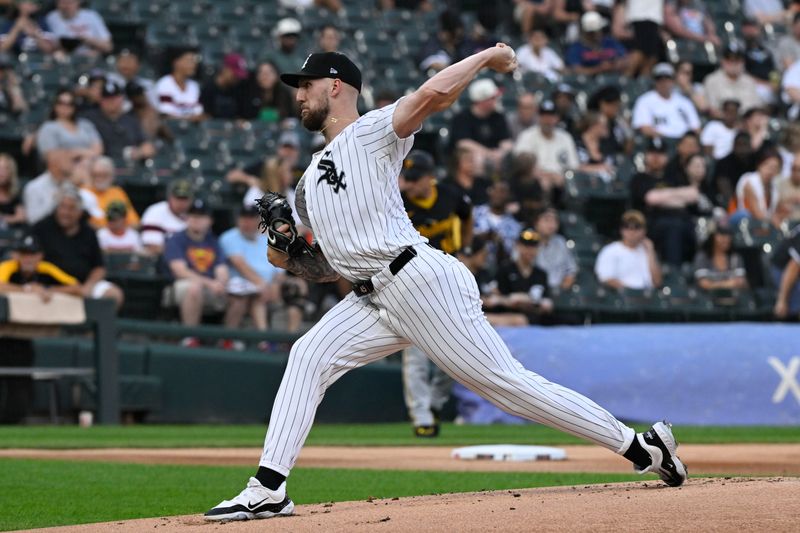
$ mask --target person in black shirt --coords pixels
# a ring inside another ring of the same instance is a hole
[[[487,298],[485,302],[492,312],[512,311],[521,313],[527,316],[529,323],[539,323],[542,315],[552,313],[553,304],[549,297],[548,280],[546,272],[535,265],[540,239],[538,233],[529,228],[523,230],[520,234],[516,246],[514,260],[500,267],[497,274],[499,296]]]
[[[664,171],[665,175],[675,176],[675,180],[679,182],[687,181],[685,170],[686,163],[691,156],[702,153],[702,149],[699,137],[694,131],[687,131],[677,142],[675,146],[675,153],[668,163]]]
[[[445,182],[455,187],[459,192],[467,195],[470,199],[473,205],[480,205],[488,203],[488,198],[487,189],[491,185],[491,181],[480,176],[474,152],[468,148],[461,147],[456,149],[451,158],[451,167],[450,172]]]
[[[468,196],[448,183],[437,184],[435,164],[430,154],[421,150],[413,150],[404,161],[400,176],[400,188],[406,211],[415,228],[428,239],[430,245],[447,253],[454,253],[471,242],[473,226],[472,219],[472,204]]]
[[[756,167],[754,150],[752,149],[751,136],[745,132],[740,132],[735,136],[731,154],[717,161],[714,171],[711,187],[711,199],[715,204],[724,208],[728,208],[730,203],[735,201],[735,190],[740,177],[745,173],[754,171]]]
[[[608,134],[600,143],[600,148],[603,152],[616,154],[623,153],[629,154],[633,149],[633,130],[623,115],[622,94],[617,86],[608,85],[597,90],[589,99],[587,106],[590,111],[596,111],[605,117],[608,122]]]
[[[680,173],[668,171],[666,165],[666,147],[661,139],[655,138],[650,141],[645,154],[645,172],[636,174],[631,181],[630,188],[632,208],[645,213],[650,236],[662,261],[677,265],[692,258],[695,245],[693,218],[689,208],[698,203],[700,193],[696,187],[691,186],[683,168]]]
[[[453,147],[464,147],[473,150],[478,159],[479,172],[486,168],[498,168],[502,159],[512,148],[511,134],[505,116],[497,110],[497,101],[501,94],[500,90],[491,79],[485,78],[474,81],[469,87],[468,92],[471,105],[454,116],[451,125],[451,142]]]
[[[205,84],[201,89],[200,100],[205,114],[213,118],[230,119],[242,118],[244,114],[245,98],[243,98],[242,83],[249,75],[244,57],[238,54],[230,53],[225,56],[222,65],[212,80]]]
[[[51,263],[44,261],[42,249],[38,239],[33,235],[26,235],[19,242],[15,248],[11,259],[0,263],[0,293],[17,292],[31,292],[39,295],[44,302],[50,301],[53,293],[60,293],[81,296],[81,289],[77,280]]]
[[[555,105],[559,120],[558,126],[574,136],[578,135],[577,122],[577,111],[575,105],[575,91],[572,86],[566,83],[560,83],[555,88],[552,94],[552,99]]]
[[[785,318],[790,314],[797,315],[800,311],[800,224],[793,229],[793,231],[778,246],[771,260],[771,268],[773,279],[778,289],[774,311],[777,318]]]
[[[278,67],[271,61],[262,61],[257,66],[253,76],[245,85],[241,114],[241,118],[272,123],[279,122],[287,118],[298,116],[298,108],[294,100],[291,90],[278,79]]]
[[[123,301],[123,294],[120,288],[104,279],[105,272],[103,256],[94,230],[89,226],[85,216],[79,191],[70,184],[63,184],[57,194],[57,205],[54,213],[37,223],[33,229],[33,233],[41,243],[45,260],[52,263],[80,282],[84,296],[94,298],[112,298],[119,308]]]
[[[86,112],[83,116],[95,126],[103,142],[104,154],[116,160],[125,159],[136,161],[153,157],[156,152],[155,146],[146,139],[139,121],[135,116],[129,113],[124,113],[124,92],[122,87],[111,81],[106,81],[103,86],[101,99],[98,107]]]

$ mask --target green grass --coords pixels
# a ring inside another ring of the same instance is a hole
[[[257,447],[262,446],[265,430],[265,426],[207,425],[177,426],[168,425],[141,425],[137,426],[80,428],[75,426],[0,426],[0,448],[84,448],[129,447]],[[504,425],[458,426],[445,423],[440,439],[427,440],[413,438],[409,424],[318,425],[313,428],[306,445],[398,446],[420,445],[445,446],[496,443],[554,445],[582,444],[581,440],[543,426],[535,425]],[[681,426],[673,428],[680,443],[800,443],[800,427],[718,427]],[[638,431],[647,428],[639,424]]]
[[[253,468],[245,467],[175,466],[4,459],[0,459],[0,530],[5,530],[172,515],[201,513],[222,500],[232,497],[242,489]],[[619,474],[436,472],[327,469],[298,469],[292,471],[290,494],[297,503],[362,500],[369,497],[384,498],[452,492],[510,489],[543,486],[585,484],[637,480],[640,476]]]

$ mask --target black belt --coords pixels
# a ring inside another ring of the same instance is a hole
[[[417,256],[417,253],[413,247],[408,247],[389,264],[389,269],[392,275],[396,275],[410,260]],[[354,282],[352,288],[356,295],[363,296],[372,293],[375,289],[371,279]]]

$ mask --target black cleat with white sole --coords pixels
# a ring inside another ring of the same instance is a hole
[[[246,488],[237,496],[231,500],[224,501],[205,513],[204,518],[210,521],[262,519],[277,516],[285,516],[293,514],[294,505],[287,495],[285,481],[277,490],[271,490],[265,487],[255,478],[250,478]]]

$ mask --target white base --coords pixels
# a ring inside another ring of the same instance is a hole
[[[486,445],[465,447],[454,449],[451,453],[451,457],[455,459],[472,460],[517,461],[565,460],[567,458],[566,453],[563,449],[551,447],[527,445],[509,445],[500,444],[496,445]]]

